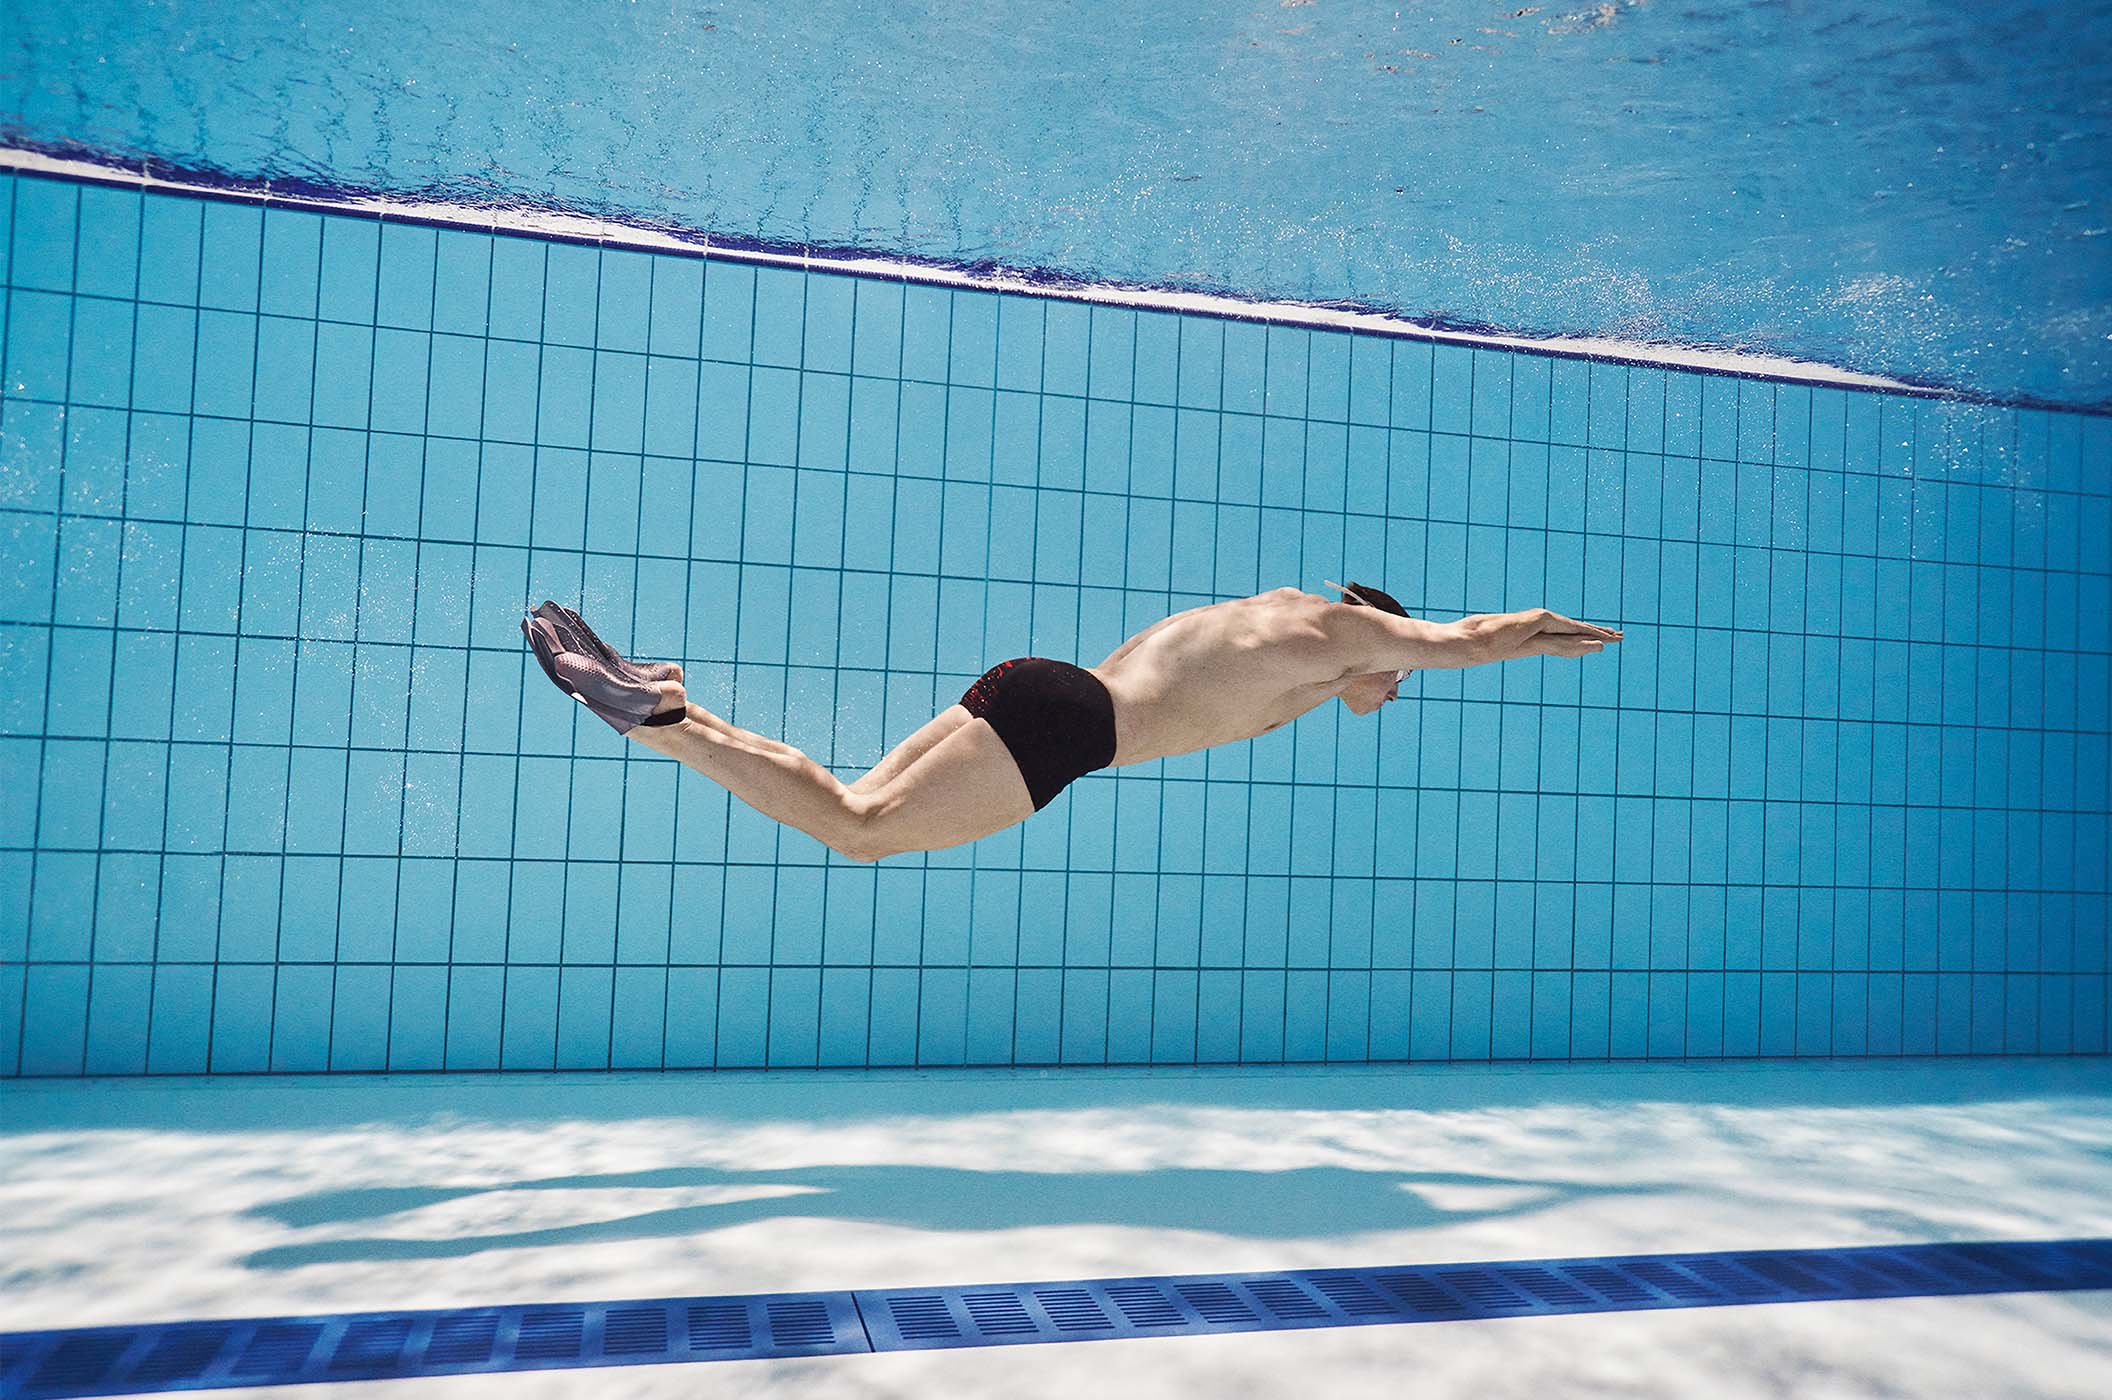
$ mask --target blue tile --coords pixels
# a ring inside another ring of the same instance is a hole
[[[1302,417],[1307,413],[1309,380],[1308,365],[1312,334],[1302,330],[1272,326],[1267,330],[1264,351],[1266,361],[1264,411],[1271,415]]]
[[[589,444],[594,357],[590,350],[549,344],[541,354],[540,383],[534,418],[535,439],[538,443],[564,447],[582,448]]]
[[[852,369],[857,375],[895,376],[900,370],[903,334],[903,288],[901,284],[855,279],[853,355]]]
[[[59,294],[16,290],[7,299],[7,341],[5,373],[9,395],[65,403],[72,330],[72,299]]]
[[[1391,404],[1389,418],[1394,427],[1427,430],[1432,426],[1434,378],[1434,347],[1430,343],[1395,340],[1391,346]]]
[[[220,967],[203,1004],[211,1009],[206,1060],[196,1068],[224,1072],[262,1071],[273,1067],[273,1030],[276,969],[267,966],[237,965]],[[286,989],[292,1005],[302,1008],[302,1019],[297,1025],[289,1015],[288,1038],[293,1039],[297,1030],[314,1029],[312,1068],[322,1068],[326,1050],[326,1028],[315,1013],[328,1005],[328,969],[303,969]],[[315,994],[312,1001],[304,1001],[293,993]]]
[[[749,266],[714,262],[708,265],[705,275],[702,334],[703,354],[705,358],[741,363],[749,362],[754,330],[755,269]]]
[[[1045,304],[1039,300],[1021,297],[1004,297],[997,301],[997,360],[995,381],[1000,390],[1037,391],[1042,387],[1045,337]]]
[[[653,263],[648,349],[653,354],[696,358],[701,347],[705,265],[702,259],[661,257]]]
[[[385,1003],[388,1009],[388,1041],[384,1059],[388,1068],[401,1071],[438,1070],[445,1067],[445,1035],[448,985],[447,967],[412,966],[395,968]]]
[[[390,222],[382,225],[379,246],[379,267],[375,321],[380,325],[422,330],[431,328],[436,288],[436,230]]]
[[[24,1075],[82,1074],[85,1051],[85,1028],[89,986],[89,970],[82,966],[29,966],[24,973],[19,1069]]]
[[[847,277],[812,274],[807,277],[801,364],[807,369],[837,374],[851,373],[859,281]]]
[[[138,290],[142,241],[142,196],[134,191],[91,186],[81,188],[78,220],[78,240],[75,290],[82,294],[131,299]]]
[[[252,410],[258,317],[252,315],[202,309],[198,318],[195,374],[192,407],[196,413],[232,418],[248,418]]]
[[[317,215],[278,210],[267,211],[262,233],[262,263],[259,309],[269,315],[313,318],[318,312],[324,220]]]
[[[555,1068],[558,997],[558,969],[551,967],[512,967],[504,969],[504,1011],[498,1061],[503,1068],[546,1069]]]
[[[201,965],[164,964],[152,970],[147,1068],[154,1073],[202,1072],[207,1066],[209,1038],[208,1009],[211,1005],[215,969]]]
[[[139,265],[139,295],[143,300],[190,305],[197,304],[203,206],[201,202],[150,194],[143,199]]]
[[[1083,485],[1088,404],[1081,400],[1045,398],[1042,404],[1041,430],[1039,449],[1039,482],[1045,488],[1076,490]]]
[[[981,387],[993,387],[996,366],[998,298],[986,293],[955,292],[953,296],[948,336],[948,368],[945,376],[949,383]]]
[[[1617,449],[1626,446],[1629,440],[1629,408],[1632,398],[1629,390],[1630,370],[1625,366],[1594,363],[1587,365],[1588,393],[1588,412],[1587,441],[1589,446]]]
[[[600,451],[639,453],[643,448],[647,362],[642,355],[602,352],[593,358],[591,446]]]
[[[258,303],[263,221],[261,207],[210,201],[204,205],[201,239],[201,258],[198,305],[236,311],[256,311]]]
[[[753,361],[758,364],[797,368],[800,364],[805,320],[806,274],[776,267],[761,267],[753,271]]]
[[[549,344],[591,348],[595,343],[597,322],[600,248],[566,243],[547,244],[543,273],[540,337]]]
[[[1346,421],[1349,417],[1351,336],[1341,333],[1320,333],[1311,337],[1308,370],[1307,414],[1311,418],[1336,422]]]
[[[17,180],[13,213],[10,281],[17,288],[63,293],[73,291],[81,187],[72,183],[37,179]]]
[[[1145,313],[1138,316],[1136,322],[1134,399],[1140,403],[1170,405],[1178,401],[1183,377],[1181,364],[1182,336],[1182,318],[1164,313]]]
[[[636,553],[639,529],[641,475],[637,458],[597,452],[589,456],[585,543],[590,550],[629,555]]]
[[[358,428],[366,426],[369,404],[369,386],[375,352],[375,332],[370,328],[325,322],[318,326],[315,344],[314,398],[311,410],[314,423],[331,427]]]
[[[550,245],[528,240],[494,240],[490,245],[488,302],[489,335],[529,341],[541,340],[543,330],[545,269]],[[337,231],[334,223],[326,234],[326,256],[330,245],[329,234]]]
[[[751,373],[747,405],[746,458],[752,462],[791,465],[798,460],[797,442],[800,422],[801,376],[792,370],[758,366]]]
[[[376,432],[367,441],[367,466],[363,522],[368,535],[411,536],[417,534],[421,478],[424,472],[424,441],[418,437]],[[371,613],[379,610],[393,616],[401,616],[403,599],[385,596],[365,605]],[[408,552],[398,540],[371,544],[366,552],[371,559],[376,548],[398,556]]]
[[[54,616],[57,623],[106,628],[115,624],[120,533],[118,521],[74,517],[62,521]]]
[[[848,464],[851,447],[851,380],[837,374],[806,374],[800,377],[800,421],[798,425],[798,461],[801,467],[814,467],[842,472]]]
[[[1478,351],[1452,345],[1432,346],[1430,426],[1436,433],[1465,434],[1474,429],[1474,393]]]
[[[944,289],[912,284],[904,288],[900,352],[900,374],[905,379],[942,383],[946,380],[950,364],[950,341],[953,293]]]
[[[655,357],[647,362],[645,392],[644,451],[663,455],[689,457],[695,450],[698,439],[698,366],[694,361]]]
[[[1474,351],[1474,436],[1479,437],[1508,437],[1510,433],[1510,378],[1519,357],[1488,351]]]
[[[312,321],[263,316],[258,321],[254,411],[258,419],[282,423],[305,424],[310,420],[314,379],[314,359],[319,327]]]
[[[1041,387],[1045,393],[1081,397],[1087,393],[1091,334],[1091,307],[1077,303],[1052,300],[1046,304]]]
[[[1132,396],[1136,356],[1136,311],[1096,304],[1091,308],[1087,373],[1087,393],[1095,399],[1130,400]]]
[[[478,437],[483,420],[486,343],[480,338],[443,334],[430,337],[426,385],[427,401],[423,408],[425,430],[435,434],[467,438]]]
[[[567,1069],[599,1069],[609,1067],[612,1024],[613,969],[568,967],[561,970],[557,1019],[555,1066]]]
[[[439,231],[433,257],[432,323],[435,330],[479,337],[487,332],[493,289],[493,273],[496,245],[493,240],[469,233],[447,230]]]
[[[596,345],[605,350],[644,352],[648,347],[653,311],[653,276],[656,260],[642,253],[611,249],[603,252],[600,265],[599,308]]]
[[[1885,475],[1901,475],[1913,470],[1913,444],[1923,412],[1919,400],[1885,397],[1878,402],[1878,468]],[[2050,486],[2044,475],[2044,457],[2034,463],[2029,457],[2024,466],[2032,486]]]
[[[30,928],[30,957],[37,959],[80,959],[87,956],[95,880],[95,838],[101,817],[102,743],[61,743],[45,741],[42,786],[29,795],[36,808],[36,841],[47,849],[38,855],[38,900]],[[71,633],[60,632],[53,647],[53,685],[100,688],[99,700],[108,698],[108,642],[103,642],[103,671],[97,676],[64,652],[84,650]],[[49,734],[90,733],[86,727],[60,722],[49,727]],[[57,855],[52,847],[75,850],[69,855]]]
[[[1660,370],[1631,367],[1628,373],[1626,414],[1627,424],[1627,446],[1630,451],[1653,453],[1666,452],[1666,417],[1669,404],[1668,399],[1667,372]]]
[[[74,303],[68,395],[72,403],[122,408],[129,405],[133,365],[134,307],[128,303],[99,301],[83,298]]]

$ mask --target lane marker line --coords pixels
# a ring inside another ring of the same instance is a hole
[[[2112,1237],[1440,1263],[1420,1265],[634,1300],[202,1321],[0,1334],[0,1398],[30,1400],[352,1380],[994,1346],[1752,1304],[2112,1289]]]

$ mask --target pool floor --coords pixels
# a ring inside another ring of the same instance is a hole
[[[292,1078],[11,1083],[0,1131],[0,1209],[10,1245],[0,1269],[0,1330],[360,1310],[1645,1253],[2112,1236],[2112,1064],[2102,1058],[1374,1067],[1211,1071],[916,1072]],[[380,1395],[1075,1395],[1085,1387],[1138,1394],[1313,1394],[1638,1395],[2098,1395],[2112,1372],[2112,1291],[1690,1309],[1165,1339],[335,1384]]]

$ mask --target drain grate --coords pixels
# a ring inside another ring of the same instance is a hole
[[[964,1300],[978,1330],[985,1335],[996,1336],[1012,1333],[1033,1333],[1041,1330],[1040,1325],[1029,1315],[1022,1299],[1011,1291],[967,1293]]]
[[[1455,1263],[1399,1268],[1058,1281],[906,1290],[757,1295],[250,1320],[0,1334],[0,1400],[25,1400],[374,1378],[1068,1341],[1797,1301],[2112,1288],[2112,1238]]]
[[[497,1340],[499,1317],[495,1314],[469,1316],[444,1317],[437,1320],[425,1353],[427,1363],[447,1367],[481,1367],[490,1360]]]
[[[898,1336],[916,1342],[953,1342],[961,1336],[961,1331],[944,1299],[936,1295],[911,1295],[886,1298],[885,1302]]]
[[[0,1397],[23,1400],[208,1388],[749,1357],[807,1356],[870,1351],[854,1302],[846,1293],[651,1300],[240,1321],[5,1335],[6,1368],[0,1371]]]
[[[688,1348],[692,1351],[717,1351],[729,1354],[746,1354],[752,1346],[752,1330],[747,1305],[737,1301],[691,1304],[685,1310],[689,1333]]]
[[[1066,1332],[1082,1332],[1108,1329],[1114,1324],[1087,1290],[1080,1288],[1036,1288],[1033,1294],[1057,1329]]]
[[[1424,1267],[1052,1282],[1001,1288],[985,1286],[857,1295],[876,1349],[889,1350],[1245,1331],[1777,1302],[2112,1287],[2112,1250],[2105,1241],[2069,1241],[1504,1261]],[[993,1301],[1007,1296],[1038,1301],[1050,1320],[1047,1328],[1023,1329],[1016,1314]]]
[[[604,1352],[611,1356],[658,1355],[668,1351],[670,1321],[667,1308],[634,1308],[611,1308],[605,1321],[603,1345]]]

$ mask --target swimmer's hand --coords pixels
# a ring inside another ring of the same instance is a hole
[[[1483,664],[1533,656],[1580,657],[1595,653],[1621,640],[1622,632],[1569,618],[1542,607],[1512,613],[1475,615],[1452,625],[1465,637],[1475,659],[1466,664]]]
[[[1565,617],[1542,608],[1523,615],[1532,619],[1535,630],[1523,637],[1518,656],[1549,656],[1575,658],[1603,651],[1606,646],[1622,641],[1622,631]]]

